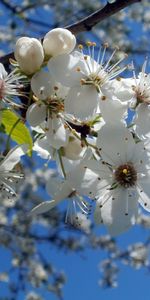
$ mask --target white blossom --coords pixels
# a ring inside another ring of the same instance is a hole
[[[68,141],[68,132],[65,127],[65,122],[63,114],[64,110],[64,100],[65,96],[69,89],[65,88],[58,83],[54,82],[51,78],[49,72],[40,71],[33,76],[31,82],[31,88],[35,95],[36,102],[29,106],[26,117],[28,121],[33,128],[40,124],[43,129],[47,138],[48,143],[55,148],[59,149],[60,147],[65,145]]]
[[[149,265],[149,247],[144,245],[145,244],[139,243],[138,243],[134,245],[129,247],[129,254],[131,261],[131,265],[132,265],[137,269],[138,269],[144,265],[147,266]]]
[[[101,161],[92,160],[88,161],[86,166],[97,174],[97,179],[95,176],[95,189],[89,193],[89,196],[94,193],[97,199],[96,203],[95,218],[95,223],[103,223],[107,225],[110,233],[114,235],[118,234],[126,230],[135,223],[138,215],[138,201],[146,211],[150,211],[150,198],[149,185],[150,175],[148,169],[149,160],[143,142],[136,144],[130,132],[120,124],[120,126],[115,126],[112,128],[108,125],[104,126],[99,133],[97,143],[98,148],[101,154]],[[85,184],[83,179],[81,186]]]
[[[108,46],[106,43],[104,46],[104,50],[100,49],[98,55],[97,60],[94,60],[94,51],[95,43],[88,42],[89,50],[89,55],[84,55],[82,48],[83,48],[80,44],[79,47],[80,51],[75,51],[70,54],[66,54],[51,58],[49,61],[48,66],[50,72],[54,78],[66,86],[71,88],[67,96],[65,103],[65,111],[70,114],[72,114],[77,118],[84,120],[95,115],[97,111],[99,106],[101,107],[100,102],[102,96],[103,88],[110,80],[114,78],[122,72],[126,68],[118,68],[119,63],[124,59],[124,57],[120,59],[117,63],[111,65],[111,61],[116,51],[116,48],[106,63],[104,63],[105,53]]]
[[[142,71],[139,74],[138,79],[134,74],[134,80],[135,82],[132,88],[133,88],[133,100],[132,100],[135,104],[133,108],[135,107],[136,111],[136,116],[134,121],[136,133],[142,138],[147,136],[150,132],[149,119],[150,121],[150,74],[146,74],[145,70],[146,70],[147,61],[146,59],[142,67]]]
[[[84,195],[84,192],[89,193],[88,192],[92,187],[95,182],[95,173],[85,168],[84,165],[87,156],[86,154],[84,159],[70,171],[66,174],[66,178],[59,177],[53,174],[48,178],[46,185],[47,192],[51,195],[53,200],[43,202],[32,209],[29,215],[32,216],[39,214],[44,213],[50,210],[66,199],[68,199],[68,206],[65,220],[70,222],[73,224],[75,219],[77,216],[77,207],[86,215],[90,214],[91,208],[87,202],[82,195]],[[84,187],[82,184],[82,194],[79,192],[82,181],[83,177],[85,181]]]
[[[23,83],[25,79],[23,75],[18,75],[15,70],[11,72],[8,74],[5,69],[3,65],[3,64],[0,63],[0,100],[2,101],[1,106],[2,109],[2,103],[11,106],[23,106],[21,105],[15,101],[15,96],[21,96],[23,93],[21,91],[22,86],[23,88]]]
[[[16,196],[15,187],[18,180],[23,177],[23,174],[20,174],[20,173],[13,170],[16,164],[19,163],[21,156],[22,156],[26,153],[28,148],[27,145],[23,145],[21,146],[17,146],[9,151],[5,158],[1,160],[0,165],[0,191],[1,197],[6,197],[10,198]]]

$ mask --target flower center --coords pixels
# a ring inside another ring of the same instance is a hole
[[[104,84],[105,83],[112,79],[116,77],[127,68],[125,67],[118,67],[121,62],[126,56],[125,54],[115,63],[112,62],[114,56],[118,48],[115,48],[111,55],[108,58],[108,60],[106,60],[106,51],[108,47],[108,43],[104,43],[104,44],[101,48],[100,46],[97,56],[96,60],[95,57],[95,49],[96,43],[94,42],[89,42],[91,41],[87,42],[88,50],[88,55],[84,55],[83,51],[83,47],[84,46],[80,45],[78,47],[83,56],[83,58],[87,67],[88,72],[88,76],[85,78],[84,76],[81,80],[81,85],[91,85],[95,87],[98,93],[100,93],[101,89],[101,88]],[[78,71],[83,73],[83,75],[87,75],[78,67],[77,70]]]
[[[140,103],[150,104],[150,95],[147,95],[147,94],[143,92],[143,94],[139,92],[137,92],[137,102]]]
[[[128,163],[121,165],[116,169],[114,174],[115,180],[119,185],[125,188],[127,188],[131,187],[135,185],[137,180],[137,172],[132,163],[128,162],[130,163]]]
[[[101,75],[101,77],[95,73],[96,74],[92,73],[91,73],[89,77],[86,79],[81,79],[81,84],[84,85],[93,85],[96,89],[99,94],[100,90],[100,89],[102,85],[103,85],[105,81],[105,76],[104,79]]]
[[[60,112],[63,112],[64,110],[64,100],[62,99],[60,99],[54,96],[54,97],[49,98],[45,101],[44,102],[48,109],[51,115],[52,114],[54,114],[52,113],[56,114]]]
[[[140,88],[138,88],[134,86],[133,89],[134,92],[135,90],[136,96],[137,101],[136,106],[141,103],[144,103],[148,105],[150,104],[150,92],[148,87],[147,89],[145,85],[144,91],[143,89],[141,92]]]

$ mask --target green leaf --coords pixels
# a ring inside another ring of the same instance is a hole
[[[29,148],[28,155],[31,156],[33,144],[32,138],[28,129],[24,123],[22,121],[19,116],[10,110],[8,109],[4,109],[2,112],[2,124],[3,124],[5,128],[5,132],[8,136],[8,138],[7,145],[8,143],[10,138],[18,144],[28,144],[29,146]]]

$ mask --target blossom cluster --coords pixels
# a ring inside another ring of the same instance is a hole
[[[139,204],[145,211],[150,211],[150,192],[149,185],[150,175],[149,171],[150,161],[150,128],[149,124],[150,110],[150,74],[146,73],[147,59],[143,64],[141,72],[137,75],[133,66],[131,76],[127,78],[122,77],[122,73],[126,70],[127,66],[121,64],[127,55],[123,54],[115,63],[115,57],[118,50],[116,46],[107,59],[108,44],[104,43],[96,53],[96,44],[88,41],[86,47],[82,45],[76,46],[76,38],[68,29],[56,28],[47,33],[42,42],[34,38],[24,37],[17,40],[14,54],[16,59],[11,62],[15,69],[8,75],[1,63],[0,68],[0,97],[2,101],[2,110],[6,107],[13,110],[23,108],[26,112],[26,121],[33,134],[33,150],[46,161],[48,166],[50,161],[56,161],[57,170],[50,170],[49,175],[46,179],[46,190],[53,200],[43,202],[31,210],[30,216],[46,212],[52,209],[64,199],[68,199],[68,205],[65,220],[80,227],[80,223],[86,223],[85,217],[81,218],[79,210],[86,216],[90,214],[93,206],[95,206],[94,219],[97,224],[105,224],[110,234],[115,235],[122,233],[135,224],[139,213]],[[17,101],[16,96],[22,95],[28,100],[23,104]],[[26,94],[26,87],[30,88],[30,92]]]

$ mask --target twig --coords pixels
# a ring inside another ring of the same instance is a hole
[[[98,10],[92,14],[81,20],[73,24],[66,27],[68,29],[73,33],[76,34],[80,32],[86,31],[90,31],[96,24],[100,23],[100,22],[116,13],[132,4],[134,4],[142,1],[140,0],[116,0],[113,4],[107,3],[103,8]]]

